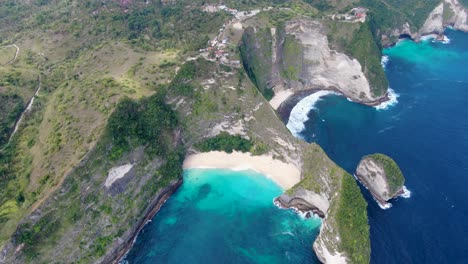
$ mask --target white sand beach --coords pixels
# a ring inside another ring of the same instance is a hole
[[[294,165],[285,163],[270,156],[265,155],[259,156],[253,156],[248,153],[237,152],[229,153],[217,151],[195,154],[187,156],[182,167],[185,169],[200,168],[222,168],[236,170],[253,170],[262,174],[273,180],[275,182],[285,190],[290,188],[300,181],[300,170]]]

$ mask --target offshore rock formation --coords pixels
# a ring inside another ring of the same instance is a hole
[[[391,199],[404,193],[403,185],[405,180],[400,169],[394,160],[387,156],[382,154],[371,154],[373,155],[366,156],[361,160],[356,170],[356,176],[369,190],[373,196],[380,204],[384,205]]]
[[[333,162],[325,156],[318,158],[323,151],[319,146],[314,146],[315,149],[306,149],[303,153],[303,176],[301,182],[276,199],[274,203],[283,208],[290,208],[306,214],[313,213],[322,218],[322,223],[319,235],[313,244],[313,248],[319,260],[323,263],[370,263],[370,244],[366,210],[367,204],[363,198],[353,177],[339,167],[333,166]],[[353,237],[352,241],[347,238]]]

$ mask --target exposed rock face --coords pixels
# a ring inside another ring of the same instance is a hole
[[[302,50],[302,70],[299,74],[298,82],[290,82],[291,89],[299,90],[310,89],[316,87],[322,87],[325,89],[337,90],[352,100],[367,103],[380,99],[372,94],[369,82],[363,73],[361,64],[355,59],[351,58],[345,54],[330,49],[326,33],[323,25],[318,22],[314,21],[300,19],[288,22],[285,27],[286,33],[294,36],[297,41],[301,44]],[[283,91],[285,87],[276,86],[275,92]]]
[[[375,154],[364,157],[360,162],[356,171],[356,176],[369,190],[377,201],[382,204],[386,204],[391,199],[403,193],[404,178],[397,164],[390,158],[382,154]]]
[[[444,9],[444,3],[440,3],[429,15],[420,31],[421,32],[425,34],[430,33],[434,33],[439,34],[443,32],[444,30],[444,21],[443,17]]]
[[[410,23],[405,23],[400,27],[393,29],[393,30],[382,35],[382,44],[385,46],[389,46],[394,44],[398,38],[402,36],[406,37],[410,37],[416,41],[420,40],[421,36],[432,34],[442,35],[446,26],[452,26],[454,29],[468,32],[468,10],[457,0],[443,0],[433,10],[428,16],[422,27],[419,29],[411,29]]]
[[[251,79],[270,102],[275,110],[292,95],[309,90],[332,90],[340,93],[354,101],[370,105],[377,104],[386,99],[386,93],[379,95],[374,94],[374,90],[365,73],[365,69],[358,60],[338,51],[331,49],[327,35],[327,28],[319,21],[301,18],[288,21],[283,28],[272,28],[250,27],[246,29],[240,47],[243,63]],[[269,96],[274,93],[274,97]]]
[[[312,246],[319,260],[323,263],[370,263],[370,252],[369,229],[367,223],[366,202],[363,197],[354,178],[343,170],[335,165],[327,158],[316,158],[324,152],[320,147],[312,145],[312,149],[302,149],[303,161],[302,171],[303,175],[301,182],[276,199],[275,203],[281,207],[293,209],[305,213],[312,211],[323,219],[319,235]],[[353,237],[353,241],[358,241],[358,243],[351,242],[345,237]],[[362,212],[350,216],[348,212]]]
[[[329,202],[327,198],[315,193],[311,191],[306,190],[302,188],[300,188],[294,193],[293,197],[287,194],[284,194],[274,200],[282,207],[285,208],[293,208],[298,210],[302,212],[306,212],[311,211],[316,214],[323,218],[328,210],[329,206]]]
[[[111,248],[109,253],[101,260],[101,263],[107,264],[108,263],[119,263],[120,259],[125,255],[128,250],[130,250],[139,232],[141,231],[148,221],[150,221],[160,209],[167,199],[182,185],[183,179],[181,178],[178,180],[170,183],[164,188],[158,192],[152,200],[144,216],[135,226],[126,240],[122,240]]]
[[[331,245],[339,245],[339,237],[329,235],[333,233],[333,229],[328,222],[324,221],[321,226],[320,230],[320,234],[317,238],[313,245],[313,248],[320,262],[330,264],[342,264],[349,263],[346,257],[345,253],[339,251]]]
[[[446,0],[441,3],[430,13],[423,26],[419,31],[420,35],[430,34],[433,33],[438,34],[442,34],[446,25],[452,25],[455,29],[464,31],[468,31],[468,11],[456,0]]]

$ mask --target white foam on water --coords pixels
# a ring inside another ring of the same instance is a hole
[[[400,196],[400,197],[405,198],[410,198],[411,196],[411,191],[406,188],[406,186],[403,186],[403,192]]]
[[[291,210],[293,211],[300,216],[301,219],[309,219],[314,218],[312,219],[317,219],[321,220],[320,216],[316,214],[312,211],[307,211],[303,212],[294,207],[288,208],[283,207],[276,199],[275,197],[273,200],[273,204],[280,209],[285,210]],[[307,214],[311,215],[309,216],[311,217],[307,217]]]
[[[388,89],[388,94],[389,100],[380,104],[376,106],[373,106],[378,110],[386,110],[390,107],[396,105],[398,102],[398,98],[400,95],[396,93],[393,89],[389,88]]]
[[[381,209],[386,210],[392,207],[392,204],[388,202],[384,204],[381,203],[376,200],[377,203]]]
[[[387,55],[383,55],[385,56],[382,56],[381,60],[381,64],[384,69],[385,69],[387,64],[389,60],[389,57]]]
[[[428,41],[437,39],[437,35],[435,34],[428,34],[430,35],[421,36],[420,40],[423,41]]]
[[[450,44],[451,42],[451,41],[448,37],[444,35],[444,37],[442,41],[440,41],[444,44]]]
[[[324,96],[333,94],[334,95],[339,95],[338,93],[331,91],[318,91],[306,97],[299,102],[292,110],[287,124],[287,128],[291,131],[291,133],[297,137],[300,137],[300,133],[306,129],[304,123],[309,119],[308,114],[311,110],[315,109],[315,104]]]
[[[372,194],[372,198],[374,199],[381,209],[385,210],[391,208],[392,206],[393,205],[389,202],[383,203],[385,204],[380,203],[377,199],[376,200]],[[353,174],[353,177],[367,190],[369,190],[367,186],[360,181],[356,174]]]

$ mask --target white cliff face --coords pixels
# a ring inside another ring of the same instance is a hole
[[[322,25],[318,22],[306,20],[296,20],[286,24],[286,32],[292,34],[299,40],[303,47],[304,53],[304,60],[302,78],[305,82],[304,87],[322,86],[327,89],[337,89],[350,99],[358,101],[371,101],[375,100],[371,92],[369,83],[362,70],[362,67],[356,59],[351,58],[344,54],[330,49],[327,37],[325,33]]]
[[[383,203],[384,203],[393,197],[391,195],[389,192],[389,188],[387,182],[385,173],[384,168],[369,158],[364,158],[359,164],[356,171],[356,175],[366,186],[372,193],[376,199]]]
[[[431,33],[435,33],[439,34],[443,32],[444,30],[444,20],[443,16],[444,10],[444,3],[440,3],[430,14],[426,20],[423,26],[420,31],[423,34]]]
[[[454,28],[460,30],[464,31],[468,31],[468,11],[464,6],[460,4],[458,0],[445,0],[445,3],[447,3],[450,9],[453,11],[454,15],[449,19],[448,23],[452,23]]]
[[[294,36],[300,42],[303,49],[303,60],[302,71],[300,75],[301,82],[297,82],[287,89],[293,93],[308,89],[313,89],[334,90],[340,92],[351,100],[365,103],[369,103],[378,100],[371,92],[371,88],[369,83],[363,72],[362,65],[355,59],[351,58],[345,54],[330,49],[327,37],[323,25],[316,21],[298,19],[287,23],[285,29],[287,33]],[[272,99],[272,103],[276,107],[286,99],[283,95],[286,88],[282,85],[278,85],[274,87],[276,96]],[[279,98],[280,94],[283,98]]]
[[[340,244],[339,243],[339,237],[329,235],[329,233],[332,233],[333,231],[327,221],[323,221],[320,229],[320,233],[313,245],[313,248],[320,262],[327,264],[344,264],[348,263],[346,256],[342,253],[338,252],[336,245]]]

